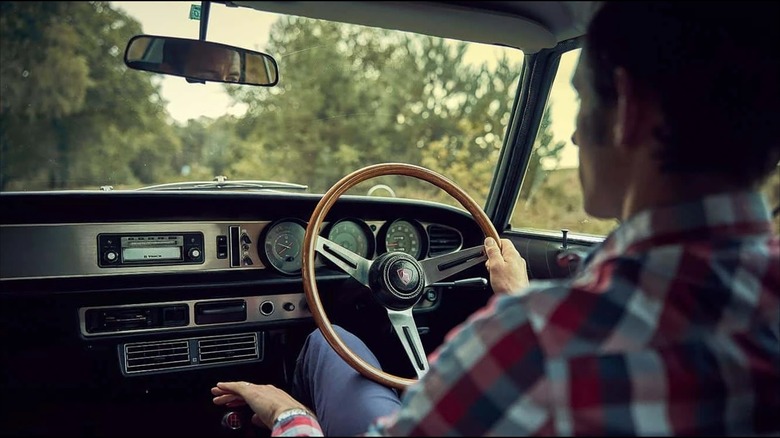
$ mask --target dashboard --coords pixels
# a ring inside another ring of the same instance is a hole
[[[0,227],[3,237],[0,246],[0,271],[5,279],[31,279],[220,271],[239,270],[269,270],[285,276],[300,276],[303,244],[306,222],[298,217],[284,217],[270,221],[204,221],[28,224],[5,224]],[[392,251],[401,251],[419,259],[456,251],[462,247],[463,239],[461,232],[450,226],[407,218],[367,221],[358,218],[348,217],[324,224],[321,235],[366,259]]]
[[[297,355],[315,325],[304,293],[301,274],[301,250],[305,226],[321,197],[312,194],[267,192],[138,192],[0,193],[0,333],[1,385],[15,397],[17,407],[2,426],[11,435],[234,436],[235,430],[224,428],[226,416],[249,425],[251,411],[217,408],[210,402],[209,389],[216,381],[243,380],[288,387]],[[366,259],[379,261],[387,252],[400,252],[420,260],[482,245],[485,235],[468,212],[446,205],[408,199],[343,196],[330,208],[319,235]],[[387,313],[366,287],[319,254],[315,259],[316,284],[329,320],[359,336],[375,354],[386,372],[401,376],[414,376],[407,355],[388,321]],[[424,290],[412,311],[425,353],[433,352],[449,331],[486,303],[492,294],[481,263]],[[555,262],[547,258],[556,242],[526,241],[517,248],[541,263],[539,273]]]
[[[268,349],[264,342],[268,330],[293,326],[310,327],[313,322],[301,283],[302,249],[307,219],[321,197],[305,194],[255,193],[180,193],[91,193],[19,193],[2,195],[5,207],[0,228],[0,294],[9,331],[22,327],[35,331],[35,337],[46,337],[45,324],[30,329],[29,322],[46,319],[60,323],[52,333],[68,333],[67,338],[78,343],[107,342],[118,350],[118,370],[127,377],[139,374],[155,374],[240,363],[269,361]],[[482,232],[467,212],[440,204],[390,198],[344,197],[335,204],[318,234],[370,261],[388,252],[402,252],[420,260],[481,244]],[[338,297],[360,295],[363,287],[332,263],[317,254],[314,265],[322,294]],[[438,290],[430,288],[415,307],[415,312],[435,312],[442,297]],[[204,341],[217,356],[202,356]]]

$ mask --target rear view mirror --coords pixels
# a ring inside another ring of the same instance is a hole
[[[184,77],[191,82],[209,81],[264,86],[272,86],[278,84],[278,69],[276,61],[269,55],[259,52],[214,42],[161,36],[137,35],[130,40],[126,49],[124,60],[126,65],[132,69]]]

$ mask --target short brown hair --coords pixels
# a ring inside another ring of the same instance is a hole
[[[659,98],[666,125],[658,135],[664,147],[658,157],[664,172],[717,172],[729,177],[735,184],[750,185],[760,182],[775,168],[780,156],[780,73],[777,46],[779,38],[776,10],[772,2],[645,2],[606,2],[595,15],[588,28],[584,53],[591,69],[595,93],[606,104],[614,103],[616,96],[613,74],[615,67],[622,67],[636,80]]]

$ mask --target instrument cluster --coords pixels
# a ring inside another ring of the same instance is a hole
[[[324,225],[321,235],[368,260],[387,252],[403,252],[421,260],[429,255],[430,242],[428,230],[424,224],[414,219],[400,218],[390,221],[370,223],[357,218],[345,218]],[[266,265],[285,275],[299,275],[302,267],[302,252],[306,223],[298,218],[283,218],[267,225],[262,231],[260,236],[259,255]],[[452,232],[459,234],[454,228]]]

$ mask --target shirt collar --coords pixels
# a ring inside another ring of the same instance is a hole
[[[597,252],[606,255],[613,255],[640,250],[648,246],[674,242],[679,243],[686,241],[709,240],[716,234],[720,237],[734,236],[735,237],[771,233],[772,225],[770,212],[764,196],[758,191],[744,191],[715,194],[682,203],[667,205],[646,210],[637,213],[625,221],[606,238]]]

